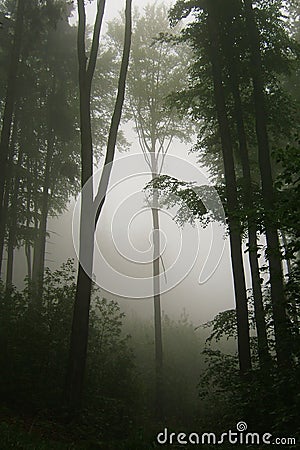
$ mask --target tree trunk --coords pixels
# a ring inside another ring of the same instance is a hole
[[[0,221],[0,277],[2,274],[2,270],[3,260],[5,241],[6,230],[7,220],[7,214],[9,202],[10,186],[10,181],[11,180],[7,179],[5,186],[4,192],[3,205]]]
[[[43,279],[45,263],[46,238],[47,236],[47,223],[49,208],[49,195],[50,179],[51,169],[54,147],[54,131],[51,129],[48,136],[46,160],[45,163],[44,180],[41,209],[41,215],[38,232],[34,249],[34,254],[32,276],[32,280],[34,284],[35,296],[37,300],[42,297],[43,287]]]
[[[32,192],[30,188],[31,186],[29,172],[29,165],[30,163],[28,155],[26,161],[27,181],[26,204],[26,211],[27,215],[26,222],[26,226],[28,234],[25,238],[25,253],[27,264],[27,272],[30,289],[29,290],[29,298],[31,293],[32,279],[32,240],[30,236],[31,220],[31,204]]]
[[[15,240],[16,230],[11,227],[9,234],[7,248],[7,260],[6,279],[6,283],[5,287],[7,294],[12,289],[13,269],[13,265]]]
[[[80,410],[82,405],[83,385],[86,362],[89,320],[89,314],[92,284],[92,280],[89,275],[92,271],[94,247],[94,224],[91,218],[93,198],[92,182],[84,188],[92,174],[93,155],[92,146],[91,119],[90,114],[90,87],[86,86],[86,77],[80,72],[79,80],[80,92],[80,116],[81,138],[81,179],[82,191],[80,225],[80,236],[79,263],[73,315],[70,343],[69,359],[64,394],[66,405],[72,414],[77,415]]]
[[[2,220],[4,190],[7,173],[7,166],[9,155],[9,145],[14,106],[15,102],[16,89],[16,82],[18,74],[19,59],[21,50],[21,45],[23,30],[23,25],[25,5],[25,0],[18,0],[15,26],[14,31],[14,37],[9,68],[5,103],[2,121],[2,125],[0,145],[0,220]]]
[[[17,105],[14,117],[13,130],[11,140],[9,144],[10,149],[9,152],[9,158],[7,163],[6,172],[6,177],[4,189],[3,206],[0,219],[0,273],[1,275],[2,268],[4,248],[5,240],[5,236],[7,225],[8,215],[9,199],[11,188],[13,181],[12,179],[13,175],[13,158],[15,150],[15,145],[17,140],[18,124],[18,117],[17,119],[19,109]]]
[[[17,219],[18,221],[17,212],[18,195],[19,191],[20,181],[19,171],[22,163],[23,153],[24,149],[22,145],[19,151],[18,158],[16,165],[14,169],[14,179],[11,199],[10,210],[10,219],[8,224],[9,228],[9,233],[7,249],[7,260],[6,283],[6,291],[8,291],[12,288],[13,276],[13,267],[14,253],[14,249],[16,245],[17,229]]]
[[[120,122],[125,93],[125,89],[131,42],[131,10],[132,0],[126,0],[126,15],[124,46],[119,79],[117,96],[109,133],[105,163],[96,198],[93,202],[93,183],[86,184],[93,173],[93,153],[90,104],[91,98],[91,87],[99,45],[99,38],[106,0],[99,0],[92,44],[88,66],[86,67],[87,61],[85,47],[85,9],[83,0],[78,0],[78,11],[79,15],[78,36],[79,81],[80,103],[81,158],[81,178],[82,190],[80,228],[79,264],[72,326],[69,358],[64,395],[66,404],[70,412],[76,414],[80,411],[82,404],[84,376],[85,371],[88,341],[89,315],[92,285],[92,278],[88,275],[92,275],[94,247],[94,236],[95,228],[103,206],[111,172],[111,163],[114,157],[117,135]]]
[[[267,114],[265,104],[263,74],[260,50],[259,37],[253,10],[251,0],[244,0],[246,19],[250,46],[251,68],[252,72],[256,127],[256,132],[258,144],[258,157],[261,176],[262,190],[265,212],[265,227],[267,246],[267,255],[269,263],[271,290],[271,295],[273,314],[275,338],[275,345],[278,364],[284,366],[291,364],[291,349],[290,334],[286,309],[286,300],[285,300],[280,248],[277,225],[274,216],[275,205],[274,198],[273,181],[270,157],[269,144],[267,128]]]
[[[82,244],[80,245],[81,255],[78,271],[74,308],[71,335],[69,359],[68,365],[65,389],[64,393],[66,405],[71,413],[75,415],[80,411],[82,405],[83,387],[86,362],[88,339],[89,317],[89,313],[92,285],[92,281],[89,275],[84,269],[88,269],[87,265],[90,264],[90,270],[92,270],[94,231],[94,226],[93,221],[89,221],[90,228],[85,220],[85,225],[80,229],[87,231],[88,235],[81,235],[82,239]],[[85,249],[82,249],[83,245],[85,245]]]
[[[26,242],[25,245],[25,253],[27,268],[27,275],[29,283],[33,282],[32,281],[32,269],[31,264],[32,266],[31,251],[31,244],[28,242]]]
[[[151,208],[153,229],[153,260],[152,264],[153,268],[153,287],[154,309],[155,348],[155,412],[157,420],[162,420],[164,413],[164,402],[163,397],[164,393],[163,384],[163,356],[162,331],[160,285],[160,246],[158,200],[158,190],[154,188]],[[152,170],[152,181],[157,177],[157,163],[155,155],[155,146],[154,139],[152,139],[152,150],[150,154]]]
[[[214,14],[213,7],[207,3],[208,13],[208,27],[210,43],[210,52],[214,89],[214,93],[217,111],[217,115],[221,139],[225,176],[228,212],[228,221],[230,240],[231,256],[235,295],[237,319],[238,343],[238,349],[240,370],[242,374],[247,373],[251,368],[250,342],[248,316],[247,299],[244,270],[242,253],[241,230],[239,220],[236,216],[238,209],[237,190],[233,156],[233,151],[229,125],[227,115],[220,61],[220,49],[219,38],[217,28],[218,24],[214,19]]]
[[[247,141],[244,123],[242,104],[240,94],[238,70],[236,64],[235,57],[232,53],[234,47],[234,43],[229,29],[227,33],[228,39],[228,46],[226,50],[228,58],[228,68],[232,93],[234,101],[235,118],[237,130],[244,185],[244,193],[243,197],[245,206],[247,210],[248,234],[248,250],[252,283],[254,304],[254,310],[257,333],[258,345],[258,353],[260,364],[262,368],[269,364],[270,358],[268,346],[266,326],[262,292],[261,288],[260,273],[258,258],[257,233],[255,217],[251,217],[251,212],[254,208],[253,201],[253,193]]]

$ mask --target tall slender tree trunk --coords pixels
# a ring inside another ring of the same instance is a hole
[[[32,281],[32,263],[31,248],[31,244],[28,242],[26,242],[25,245],[25,253],[27,268],[27,275],[29,283],[33,282]]]
[[[23,146],[21,145],[18,156],[17,162],[14,168],[14,179],[11,198],[10,213],[9,228],[9,232],[7,250],[7,258],[6,281],[6,291],[8,291],[12,288],[13,278],[14,249],[16,245],[17,231],[17,221],[18,219],[17,214],[17,210],[18,196],[20,184],[20,176],[19,174],[23,156]]]
[[[2,220],[3,208],[3,201],[7,167],[9,155],[9,144],[11,133],[11,128],[14,108],[16,93],[16,83],[18,75],[19,60],[20,56],[23,30],[23,26],[25,6],[25,0],[18,0],[16,18],[14,30],[14,36],[12,48],[10,64],[9,68],[5,103],[2,121],[2,126],[0,144],[0,221]]]
[[[269,364],[270,358],[268,348],[268,344],[264,308],[260,277],[260,272],[258,258],[257,233],[255,217],[251,217],[251,213],[254,209],[253,193],[247,141],[244,123],[242,103],[240,94],[238,70],[234,56],[232,52],[234,48],[234,43],[229,29],[227,34],[229,42],[228,47],[226,52],[228,57],[228,67],[232,94],[234,101],[235,118],[237,130],[244,185],[244,203],[248,211],[247,215],[248,229],[248,250],[252,283],[254,304],[254,310],[257,333],[258,345],[258,353],[260,364],[262,368]]]
[[[88,337],[89,315],[92,285],[92,280],[89,276],[92,272],[94,248],[94,223],[91,216],[92,212],[93,196],[92,182],[85,186],[93,172],[93,162],[92,139],[90,109],[90,99],[91,87],[86,85],[85,68],[85,62],[82,61],[82,55],[80,55],[80,65],[84,65],[84,74],[81,66],[79,77],[80,103],[81,149],[81,182],[82,190],[80,224],[80,234],[79,263],[76,288],[71,335],[69,359],[67,373],[65,390],[64,394],[66,404],[69,410],[76,415],[80,410],[82,405],[83,385],[86,361]]]
[[[274,215],[275,203],[274,198],[273,179],[271,165],[268,134],[267,129],[267,115],[265,103],[263,73],[260,50],[259,36],[251,0],[244,0],[246,20],[250,47],[251,65],[253,84],[253,93],[255,110],[256,130],[258,145],[258,156],[262,187],[262,193],[265,211],[265,227],[267,246],[267,256],[269,263],[271,290],[271,295],[273,314],[275,338],[275,345],[278,364],[284,366],[291,364],[291,350],[290,333],[286,309],[280,247],[278,233],[278,229]]]
[[[6,178],[4,188],[3,207],[1,212],[0,223],[0,275],[2,270],[3,257],[5,242],[5,236],[7,225],[8,216],[9,198],[11,193],[11,189],[13,182],[12,178],[13,176],[13,164],[14,166],[13,158],[15,150],[15,145],[17,141],[18,125],[19,125],[18,118],[18,113],[19,109],[17,105],[14,117],[12,135],[10,140],[9,147],[9,157],[7,162],[6,173]]]
[[[162,420],[164,413],[164,402],[163,395],[164,397],[163,378],[163,355],[162,332],[161,306],[160,285],[160,234],[158,203],[158,190],[154,188],[151,208],[153,231],[153,260],[152,264],[153,280],[154,315],[155,347],[155,412],[157,420]],[[152,137],[152,150],[150,154],[152,170],[152,181],[158,176],[157,169],[157,162],[155,154],[155,141]]]
[[[237,319],[238,343],[238,349],[240,370],[242,374],[247,373],[251,368],[251,360],[249,330],[247,299],[243,260],[242,253],[241,230],[240,223],[237,214],[238,209],[237,190],[232,145],[229,125],[227,115],[224,91],[222,81],[222,71],[220,61],[220,45],[218,31],[218,25],[214,18],[215,14],[214,7],[207,1],[208,19],[208,27],[210,43],[210,54],[214,87],[214,93],[217,111],[217,115],[221,139],[224,166],[228,212],[228,221],[230,240],[231,256],[235,295]]]
[[[32,266],[32,275],[31,279],[32,283],[30,284],[29,288],[30,307],[36,309],[41,303],[37,301],[36,289],[37,283],[36,273],[37,263],[37,248],[39,236],[40,212],[40,200],[36,193],[39,192],[40,187],[39,180],[38,166],[38,162],[35,158],[32,162],[29,156],[27,156],[26,161],[26,170],[28,171],[27,184],[27,211],[32,203],[32,222],[33,222],[31,239],[32,238],[33,257]]]
[[[131,16],[132,0],[126,0],[125,20],[125,32],[123,54],[118,84],[118,91],[114,110],[111,121],[104,167],[95,201],[93,198],[93,183],[87,183],[93,173],[93,153],[90,104],[91,100],[91,87],[98,51],[100,31],[105,7],[105,0],[99,0],[89,61],[87,66],[87,60],[85,46],[85,30],[86,24],[85,9],[83,0],[78,0],[78,11],[79,15],[78,34],[79,86],[80,98],[81,162],[81,182],[82,188],[80,230],[79,263],[71,335],[69,358],[64,392],[65,402],[70,412],[77,414],[80,410],[82,405],[83,387],[87,353],[90,305],[92,285],[92,275],[94,247],[94,231],[104,203],[112,168],[111,164],[114,158],[118,130],[124,101],[126,81],[131,43],[132,21]]]
[[[2,212],[0,222],[0,277],[2,274],[2,270],[4,255],[5,240],[7,221],[7,215],[9,203],[10,187],[11,181],[8,176],[5,184],[4,193]]]
[[[32,279],[32,241],[30,236],[31,222],[32,221],[31,216],[31,200],[32,196],[30,180],[29,169],[29,157],[27,156],[26,160],[27,180],[26,204],[26,213],[27,215],[26,220],[27,236],[25,239],[25,253],[27,265],[27,272],[29,284],[31,287]],[[29,297],[31,292],[31,288],[29,291]]]
[[[80,261],[78,270],[73,317],[71,335],[70,349],[65,391],[65,401],[69,411],[75,415],[80,411],[82,404],[83,388],[86,360],[88,339],[89,313],[92,285],[92,281],[88,273],[92,272],[94,233],[94,224],[90,217],[91,213],[91,208],[89,208],[84,220],[81,220],[81,227],[80,236],[82,239],[80,247]],[[86,210],[82,202],[82,214]]]
[[[254,310],[258,342],[258,354],[261,367],[265,367],[269,363],[270,359],[268,348],[268,344],[263,299],[261,285],[260,269],[258,259],[257,233],[255,219],[248,216],[248,250],[252,283],[254,304]],[[252,187],[248,154],[246,145],[244,130],[243,121],[238,119],[237,122],[241,122],[238,124],[239,144],[241,155],[245,194],[244,196],[246,209],[247,208],[249,212],[253,207],[253,202]]]
[[[34,249],[34,254],[32,276],[32,280],[34,284],[35,296],[37,300],[42,297],[44,272],[45,264],[45,256],[47,233],[47,223],[49,208],[49,193],[51,170],[54,148],[54,130],[50,128],[47,143],[47,149],[45,165],[43,191],[42,195],[41,212],[37,237]]]
[[[5,286],[6,292],[10,291],[12,287],[13,275],[13,269],[14,251],[15,241],[14,243],[16,232],[15,233],[16,229],[11,228],[9,234],[7,248],[7,261],[6,278],[6,282]]]

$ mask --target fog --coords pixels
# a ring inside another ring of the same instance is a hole
[[[127,127],[127,135],[132,148],[127,154],[121,153],[117,154],[107,197],[97,229],[96,238],[96,255],[100,253],[108,264],[106,271],[99,261],[95,258],[93,276],[106,298],[119,298],[121,307],[127,315],[148,318],[152,316],[153,304],[151,300],[152,280],[151,215],[144,202],[145,194],[143,190],[150,177],[136,138],[132,130]],[[162,252],[166,275],[161,273],[162,311],[174,318],[178,318],[184,310],[196,325],[211,319],[220,311],[234,307],[234,298],[228,240],[223,227],[216,223],[204,229],[196,222],[194,226],[187,224],[182,227],[175,222],[176,211],[162,208],[159,215],[162,233]],[[74,246],[72,228],[76,229],[79,217],[77,199],[73,199],[65,213],[57,218],[49,219],[46,255],[46,265],[51,269],[55,269],[68,258],[74,258],[77,265],[77,255]],[[207,183],[207,174],[197,163],[197,156],[189,153],[190,146],[175,141],[164,164],[163,172],[187,181],[194,181],[198,184]],[[21,250],[16,259],[16,280],[19,285],[25,274],[25,256]],[[101,173],[101,164],[98,169],[98,177]],[[199,278],[201,273],[203,282]]]
[[[192,227],[187,225],[182,229],[171,219],[169,211],[164,210],[164,214],[160,212],[162,229],[165,233],[166,252],[164,264],[172,265],[183,232],[187,238],[184,249],[199,245],[199,250],[194,261],[192,260],[185,276],[180,276],[181,270],[177,268],[177,274],[174,278],[182,280],[161,295],[162,311],[174,318],[178,318],[184,310],[195,324],[203,323],[213,318],[219,311],[234,308],[234,298],[229,248],[229,243],[224,233],[224,229],[218,224],[213,225],[213,230],[199,229],[199,241],[195,243],[195,231]],[[124,202],[125,208],[129,201],[133,202],[138,201],[134,196],[141,192],[146,182],[150,181],[149,174],[142,177],[140,172],[136,171],[135,177],[131,177],[130,184],[123,179],[118,189],[110,189],[109,193],[97,230],[97,243],[101,250],[110,261],[111,272],[105,277],[105,284],[114,286],[118,281],[118,277],[114,276],[116,270],[128,276],[134,293],[136,281],[129,277],[143,277],[142,290],[147,283],[147,291],[152,286],[151,282],[152,264],[131,264],[127,257],[119,258],[118,247],[126,242],[129,234],[134,237],[132,244],[140,250],[151,250],[149,239],[151,231],[151,212],[143,212],[134,223],[121,219],[115,226],[113,234],[111,229],[113,216],[119,210],[119,206]],[[53,231],[47,247],[49,260],[51,259],[51,247],[55,248],[56,257],[62,262],[69,255],[75,256],[71,230],[74,207],[73,201],[68,212],[58,219],[50,221],[49,226]],[[153,304],[151,297],[134,299],[118,296],[102,288],[103,294],[109,298],[120,298],[120,305],[127,314],[139,317],[152,317],[153,311]],[[194,169],[192,176],[186,171],[186,181],[195,181],[203,175],[209,175],[197,163],[197,156],[189,153],[192,144],[186,145],[176,142],[171,147],[169,154],[179,157],[188,162]],[[108,2],[103,20],[107,21],[117,17],[124,6],[125,1],[115,0],[112,7]],[[131,128],[127,125],[126,133],[131,144],[130,154],[142,155],[138,144],[138,140]],[[92,24],[94,19],[96,6],[95,2],[87,6],[87,21]],[[211,274],[205,283],[199,284],[199,277],[204,266]],[[141,10],[148,4],[148,0],[133,1],[133,7]],[[101,273],[95,265],[94,269],[97,281],[101,287]],[[184,180],[183,172],[178,160],[178,174],[171,174]],[[219,248],[209,248],[212,234]],[[170,6],[175,2],[165,1],[166,6]],[[116,158],[124,158],[124,154],[118,154]],[[116,244],[116,238],[121,241]],[[49,266],[55,266],[49,261]],[[122,290],[119,284],[117,290]],[[209,257],[208,264],[205,260]],[[164,285],[163,279],[160,285]],[[110,186],[115,183],[111,181]],[[125,234],[120,231],[125,230]]]
[[[145,162],[143,167],[143,156],[132,126],[127,124],[124,129],[126,136],[130,143],[130,150],[127,154],[117,153],[116,160],[121,163],[113,170],[108,194],[97,229],[96,250],[103,255],[109,266],[104,273],[100,262],[95,259],[93,276],[105,297],[119,299],[121,307],[128,315],[149,318],[153,315],[153,304],[151,296],[152,285],[151,242],[151,212],[145,209],[143,188],[151,178]],[[234,298],[228,240],[223,227],[218,224],[214,224],[205,230],[198,225],[180,227],[172,218],[177,214],[165,208],[160,213],[162,240],[166,247],[162,251],[166,273],[161,273],[162,307],[163,312],[177,319],[184,310],[196,325],[211,319],[219,312],[234,307]],[[70,202],[67,212],[56,218],[49,218],[46,254],[46,266],[53,270],[69,258],[74,258],[77,264],[78,252],[75,251],[72,232],[73,223],[78,225],[79,213],[76,204],[77,198]],[[174,141],[168,153],[169,157],[164,164],[162,172],[186,181],[194,181],[198,185],[208,183],[208,174],[197,162],[197,155],[189,153],[193,143],[187,145]],[[16,258],[15,279],[17,285],[21,285],[25,274],[25,257],[23,249]],[[125,3],[120,0],[107,5],[104,18],[105,22],[118,16]],[[87,22],[93,24],[97,3],[87,3]],[[142,9],[149,1],[144,0],[133,2],[133,6]],[[205,282],[199,282],[200,274],[205,271]],[[101,161],[99,167],[95,167],[95,173],[101,174]],[[137,253],[144,256],[139,262],[135,259]],[[72,21],[76,25],[77,15],[75,10]],[[172,167],[168,173],[168,162]],[[172,156],[179,158],[172,161]],[[145,258],[148,254],[148,264]],[[178,254],[182,259],[178,261]]]

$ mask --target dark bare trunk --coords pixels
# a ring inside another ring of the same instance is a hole
[[[83,386],[86,362],[88,338],[89,312],[92,285],[92,281],[89,275],[86,273],[81,264],[79,264],[73,317],[71,334],[71,338],[69,359],[65,390],[65,402],[70,412],[75,415],[80,411],[82,404]],[[88,251],[92,251],[91,247]]]
[[[16,241],[17,235],[17,219],[18,221],[17,212],[17,208],[18,198],[20,183],[20,168],[22,163],[23,153],[23,148],[22,145],[19,151],[18,158],[17,162],[14,168],[14,178],[12,191],[11,196],[10,215],[8,223],[9,228],[9,232],[7,250],[7,260],[6,283],[6,290],[8,291],[12,288],[13,278],[13,269],[14,253],[14,249],[17,243]]]
[[[227,55],[228,57],[228,67],[232,94],[234,101],[235,119],[236,123],[242,169],[244,186],[244,193],[243,197],[245,206],[247,211],[248,233],[248,250],[252,283],[254,304],[254,310],[257,333],[258,345],[258,352],[260,365],[263,369],[270,361],[270,357],[268,349],[267,333],[266,329],[265,316],[262,293],[258,257],[257,235],[256,224],[256,219],[250,211],[254,211],[253,192],[247,141],[244,123],[242,103],[240,93],[238,70],[234,55],[232,53],[234,47],[234,43],[231,37],[229,28],[227,35],[228,39]]]
[[[235,295],[237,319],[238,341],[238,349],[240,370],[242,374],[247,373],[251,368],[250,344],[247,301],[246,288],[242,252],[241,229],[239,220],[237,216],[238,206],[236,180],[233,156],[233,150],[227,114],[222,78],[222,71],[220,61],[220,48],[218,30],[218,25],[214,18],[213,6],[211,6],[207,2],[208,14],[208,26],[210,42],[210,55],[211,59],[214,88],[214,93],[217,111],[217,115],[221,140],[224,166],[228,213],[228,221],[230,240],[231,256]]]
[[[7,293],[10,291],[12,287],[13,273],[13,264],[14,256],[15,236],[15,230],[12,226],[9,233],[7,248],[7,260],[6,279],[6,283],[5,287]]]
[[[285,300],[280,248],[277,225],[274,219],[275,204],[274,197],[273,183],[267,127],[267,115],[265,103],[264,92],[263,72],[260,51],[259,37],[255,19],[251,0],[244,0],[247,26],[250,46],[251,60],[251,65],[253,84],[253,92],[255,109],[256,131],[258,146],[258,156],[262,187],[262,191],[265,213],[265,227],[267,246],[267,256],[269,263],[271,290],[271,295],[275,337],[275,345],[278,364],[281,366],[285,366],[291,362],[291,348],[290,335],[286,309],[286,300]]]
[[[70,345],[70,349],[65,388],[64,392],[65,402],[70,412],[76,414],[80,411],[82,404],[84,379],[88,342],[89,314],[92,286],[92,280],[91,276],[93,267],[94,237],[95,228],[103,206],[111,172],[111,163],[114,157],[117,135],[120,122],[125,93],[125,89],[131,42],[131,8],[132,0],[126,0],[126,17],[124,47],[119,79],[117,97],[110,127],[105,164],[95,201],[93,201],[93,188],[92,183],[85,185],[93,174],[93,153],[90,104],[91,98],[91,87],[98,51],[100,31],[105,7],[105,0],[99,0],[89,61],[87,66],[85,43],[85,32],[86,22],[84,2],[79,0],[78,5],[79,20],[78,31],[79,90],[80,94],[80,119],[81,141],[81,184],[83,189],[81,203],[79,264]]]
[[[25,0],[18,0],[15,26],[14,31],[14,37],[9,68],[5,103],[2,121],[2,125],[0,145],[0,220],[2,220],[4,191],[5,184],[7,173],[7,167],[9,156],[9,144],[10,140],[12,123],[16,92],[16,83],[18,75],[19,60],[20,56],[23,30],[23,22],[25,6]]]
[[[89,189],[85,188],[82,192],[80,226],[80,238],[79,263],[73,315],[69,357],[64,395],[64,399],[69,411],[76,415],[80,410],[82,405],[83,385],[86,362],[89,320],[89,314],[92,284],[92,280],[89,276],[92,272],[94,241],[94,224],[91,218],[93,198],[93,193],[91,185]],[[90,89],[87,90],[86,84],[84,79],[80,78],[80,109],[81,131],[81,150],[82,170],[81,180],[82,188],[92,175],[92,142],[90,112]]]
[[[75,415],[80,411],[82,404],[84,376],[85,372],[88,340],[89,314],[92,285],[92,280],[90,276],[92,272],[94,244],[94,224],[92,217],[93,189],[90,183],[89,188],[85,188],[82,192],[80,226],[80,238],[79,263],[73,315],[70,343],[69,357],[64,395],[66,404],[70,412]],[[87,88],[85,80],[80,76],[80,110],[81,132],[81,151],[82,171],[81,179],[82,189],[92,175],[92,141],[90,111],[90,88]]]
[[[26,242],[25,245],[25,253],[27,268],[27,275],[29,283],[33,282],[32,281],[32,263],[31,248],[31,244],[28,242]]]
[[[9,202],[10,186],[10,181],[8,178],[5,184],[3,203],[3,206],[0,221],[0,275],[2,275],[2,269],[4,253],[5,239],[6,232],[7,218],[7,214]]]
[[[9,153],[9,157],[7,162],[6,173],[6,178],[4,188],[3,206],[0,218],[0,275],[2,270],[3,257],[5,242],[5,236],[7,228],[8,216],[8,211],[11,191],[13,184],[13,173],[14,175],[13,166],[14,164],[13,159],[15,151],[15,147],[17,140],[18,125],[19,125],[17,117],[18,115],[18,107],[16,107],[16,111],[14,116],[12,136],[9,145],[10,148]],[[16,209],[13,209],[14,214]],[[21,145],[22,148],[22,142]]]
[[[49,208],[49,193],[51,169],[54,146],[54,134],[53,130],[49,130],[49,133],[47,145],[47,151],[45,165],[43,191],[42,196],[41,211],[38,232],[34,249],[34,254],[32,274],[32,280],[34,284],[35,296],[37,300],[41,298],[43,290],[43,282],[45,263],[45,256],[47,233],[47,223]]]
[[[26,162],[26,167],[28,175],[27,177],[27,181],[26,204],[26,213],[27,211],[26,226],[27,236],[25,239],[25,253],[27,265],[27,272],[29,284],[31,287],[32,279],[32,241],[30,237],[31,219],[31,201],[32,193],[30,189],[29,169],[28,168],[29,163],[29,159],[27,155]],[[31,288],[29,291],[31,292]]]

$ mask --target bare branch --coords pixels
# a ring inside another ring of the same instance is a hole
[[[98,0],[97,7],[97,13],[95,21],[93,33],[92,44],[89,59],[87,71],[87,78],[89,83],[91,83],[95,68],[96,64],[98,51],[99,47],[99,38],[102,26],[103,19],[106,0]]]
[[[125,19],[126,17],[125,29],[125,33],[122,59],[118,84],[118,89],[113,116],[112,117],[108,139],[106,156],[103,170],[94,204],[96,208],[95,227],[98,220],[106,197],[106,193],[112,168],[112,164],[114,157],[117,137],[125,95],[127,73],[128,71],[129,60],[131,44],[132,28],[132,0],[126,0]],[[104,169],[108,167],[107,171]]]

